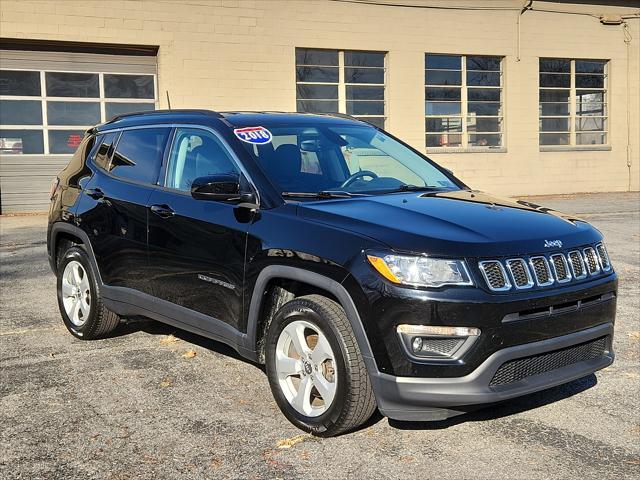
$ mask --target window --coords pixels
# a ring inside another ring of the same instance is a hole
[[[126,74],[15,70],[0,70],[0,154],[72,154],[80,144],[87,128],[121,114],[137,111],[155,110],[156,106],[155,76],[148,74]]]
[[[425,54],[425,122],[426,144],[428,149],[450,147],[468,149],[496,148],[503,146],[502,62],[502,57]]]
[[[607,144],[607,91],[606,87],[607,73],[607,61],[599,60],[578,60],[547,58],[539,58],[539,145],[544,146],[569,146],[602,145]]]
[[[226,149],[215,136],[209,132],[199,129],[186,129],[178,128],[176,132],[168,168],[165,186],[185,191],[190,191],[193,180],[200,177],[225,173],[239,173],[234,163]]]
[[[385,52],[323,50],[297,48],[296,53],[296,85],[297,111],[313,113],[346,113],[383,128],[385,121]]]
[[[169,128],[142,128],[123,131],[118,142],[109,167],[111,173],[121,178],[144,183],[155,183],[162,160],[164,150],[170,130]]]
[[[118,134],[116,133],[108,133],[98,138],[97,145],[98,145],[94,160],[96,164],[104,169],[107,169],[110,160],[113,153],[113,143],[116,139]]]

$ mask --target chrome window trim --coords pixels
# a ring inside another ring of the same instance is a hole
[[[560,253],[553,254],[549,256],[551,261],[550,264],[553,272],[553,276],[559,284],[570,282],[572,279],[571,271],[570,271],[567,259],[564,254]],[[561,279],[558,274],[554,261],[553,262],[554,257],[560,257],[564,265],[566,273],[565,277]]]
[[[573,250],[568,253],[568,257],[574,279],[578,280],[582,280],[588,276],[588,271],[581,253],[579,250]],[[578,258],[580,261],[582,268],[583,274],[579,276],[576,274],[571,257],[572,254],[577,254]]]
[[[513,281],[513,285],[516,289],[521,290],[532,288],[534,286],[534,282],[531,273],[527,264],[525,260],[521,258],[512,258],[505,261],[506,265],[509,272]],[[518,262],[522,265],[525,270],[528,281],[526,285],[522,286],[518,286],[511,266],[511,262]]]
[[[595,247],[595,250],[597,254],[598,259],[600,263],[601,269],[604,272],[608,272],[612,270],[612,266],[610,257],[607,249],[603,242],[599,242]],[[599,251],[599,247],[603,247],[602,248],[606,257],[607,262],[608,266],[605,268],[604,263],[601,256]]]
[[[583,249],[582,252],[584,256],[584,262],[587,269],[588,276],[594,276],[598,275],[601,271],[601,269],[599,261],[599,257],[596,250],[590,246]],[[596,269],[592,272],[589,267],[587,256],[588,251],[594,252],[593,253],[595,260]]]
[[[490,290],[498,292],[509,291],[512,286],[510,282],[509,278],[505,269],[501,262],[497,260],[479,261],[479,268],[484,278],[486,283]],[[496,288],[492,287],[488,278],[485,268],[486,264],[497,264],[502,272],[505,282],[505,287]]]
[[[529,263],[533,273],[533,277],[535,278],[536,284],[540,287],[544,287],[549,286],[555,283],[554,277],[549,265],[548,259],[544,256],[534,256],[529,258]],[[537,259],[542,259],[548,273],[549,277],[549,281],[541,283],[539,279],[533,262]]]

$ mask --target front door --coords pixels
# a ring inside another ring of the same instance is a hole
[[[190,194],[191,184],[195,178],[213,174],[239,172],[236,162],[218,137],[209,130],[197,128],[177,128],[168,160],[165,177],[149,199],[148,224],[149,259],[153,292],[156,297],[224,322],[237,329],[241,318],[242,290],[248,223],[242,221],[243,216],[238,214],[238,207],[221,202],[193,199]]]

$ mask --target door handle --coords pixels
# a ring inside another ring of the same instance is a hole
[[[168,206],[169,205],[153,205],[149,208],[153,213],[163,218],[167,218],[171,217],[175,215],[175,211]]]
[[[104,198],[104,194],[101,189],[97,188],[95,189],[89,189],[85,190],[86,194],[93,199],[98,200]]]

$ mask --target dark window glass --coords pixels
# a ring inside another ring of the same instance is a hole
[[[427,100],[444,100],[461,101],[461,89],[457,88],[440,88],[428,87],[425,94]]]
[[[540,87],[570,87],[571,76],[567,74],[551,74],[541,73],[539,76]]]
[[[539,145],[569,145],[569,133],[541,133],[539,136]]]
[[[384,129],[385,119],[384,117],[366,117],[368,118],[363,118],[363,120],[379,128]]]
[[[539,61],[539,71],[542,72],[568,73],[570,73],[571,69],[570,64],[570,60],[562,59],[557,59],[541,58]]]
[[[297,81],[302,82],[320,82],[337,83],[339,78],[337,67],[297,67],[296,69]]]
[[[384,115],[384,102],[380,101],[347,101],[347,114],[352,115]]]
[[[425,102],[425,115],[443,115],[460,114],[461,110],[461,102]]]
[[[469,88],[467,92],[468,100],[471,101],[494,101],[492,102],[500,101],[501,93],[501,89],[489,89],[473,88]]]
[[[494,72],[467,72],[467,85],[472,86],[500,86],[500,73]]]
[[[94,160],[96,164],[104,169],[108,169],[108,165],[113,151],[113,143],[116,139],[118,134],[116,133],[108,133],[101,137],[100,141]]]
[[[593,75],[577,74],[575,80],[575,88],[604,88],[604,75]]]
[[[436,55],[426,54],[426,67],[429,69],[442,69],[461,70],[461,56],[441,55]]]
[[[555,118],[544,117],[540,119],[540,123],[539,127],[540,131],[545,132],[569,132],[569,117]]]
[[[161,163],[164,150],[169,132],[169,128],[143,128],[132,130],[126,130],[122,132],[112,159],[110,166],[111,173],[121,178],[144,183],[155,183]]]
[[[425,121],[425,127],[427,132],[462,132],[462,119],[459,117],[443,117],[441,118],[427,118]]]
[[[426,135],[426,143],[427,147],[460,147],[462,143],[462,135],[460,134],[442,133],[444,134],[430,134]]]
[[[577,131],[601,131],[605,130],[606,122],[606,118],[591,116],[584,116],[576,118],[575,126]]]
[[[0,70],[0,95],[33,96],[41,96],[40,72],[34,71],[20,71]]]
[[[79,130],[49,130],[48,134],[49,144],[49,152],[52,154],[71,154],[75,152],[80,145],[84,136],[85,131],[81,129]]]
[[[338,66],[338,51],[334,50],[304,49],[297,48],[296,51],[296,65],[309,65],[332,66]]]
[[[606,116],[606,104],[602,103],[576,103],[576,114],[581,115]]]
[[[104,79],[105,97],[110,98],[128,98],[151,99],[155,99],[154,88],[154,80],[152,75],[123,75],[105,74]]]
[[[361,83],[384,84],[384,70],[375,68],[349,68],[345,67],[345,83]]]
[[[42,125],[42,105],[40,101],[28,100],[0,100],[0,125]]]
[[[346,86],[346,96],[347,100],[384,100],[384,87],[370,86]]]
[[[576,73],[593,73],[604,74],[605,65],[608,62],[604,61],[592,61],[576,60],[575,65],[575,69]]]
[[[492,147],[496,147],[501,146],[501,134],[493,134],[480,133],[476,134],[469,134],[469,146],[481,147],[485,146]]]
[[[299,84],[296,86],[297,96],[300,99],[338,99],[338,89],[337,85],[319,85]]]
[[[501,119],[497,117],[469,117],[467,124],[467,130],[470,132],[500,132]]]
[[[92,98],[99,97],[99,74],[76,73],[48,72],[45,74],[46,82],[46,91],[48,96],[63,97],[90,97]]]
[[[540,115],[545,116],[558,116],[569,115],[569,105],[566,101],[565,103],[544,103],[540,104]]]
[[[85,125],[89,126],[94,125],[100,122],[100,104],[97,102],[59,102],[49,101],[47,104],[47,117],[49,125]]]
[[[468,102],[468,113],[474,113],[480,116],[496,116],[500,115],[500,111],[501,103],[482,103]]]
[[[570,90],[539,90],[539,98],[540,102],[568,102],[570,95]]]
[[[0,129],[0,153],[5,154],[44,154],[43,130],[23,130]]]
[[[606,133],[602,132],[590,132],[588,133],[577,133],[576,138],[576,143],[579,145],[593,145],[606,144]]]
[[[500,71],[500,65],[501,61],[500,57],[488,57],[478,56],[480,57],[468,56],[467,59],[467,70],[479,70],[496,71]]]
[[[430,70],[425,70],[425,80],[426,84],[431,85],[461,85],[461,71]]]
[[[378,52],[367,52],[349,51],[345,51],[344,58],[345,66],[366,67],[384,67],[384,62],[385,54]]]
[[[136,112],[151,111],[155,109],[155,104],[151,103],[136,103],[110,102],[105,103],[105,116],[107,121],[112,120],[115,116],[130,113]]]
[[[334,113],[338,112],[338,102],[336,101],[305,100],[297,100],[297,112],[316,113]]]

